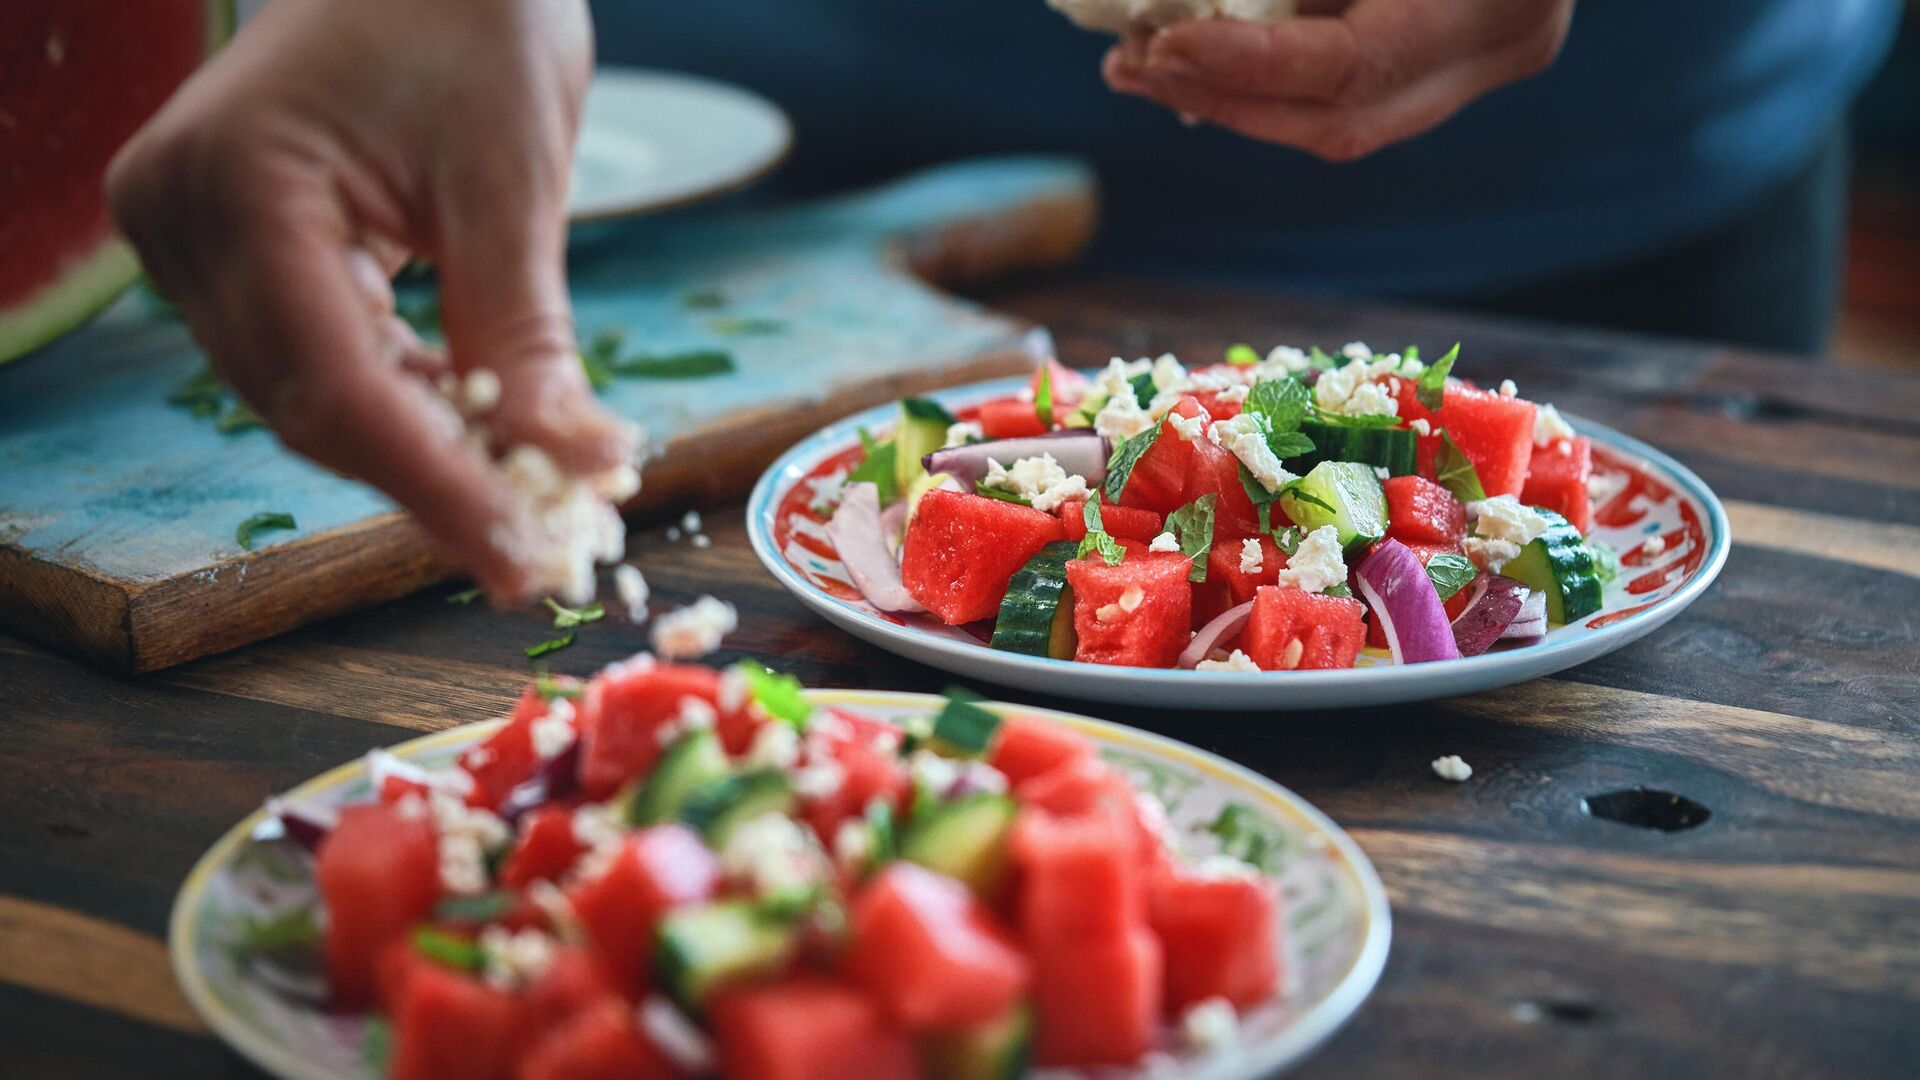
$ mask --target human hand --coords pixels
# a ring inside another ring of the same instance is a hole
[[[1300,15],[1265,24],[1223,19],[1187,21],[1129,39],[1108,52],[1102,71],[1112,89],[1149,98],[1188,117],[1215,123],[1253,138],[1295,147],[1332,161],[1350,161],[1430,129],[1485,93],[1543,71],[1558,53],[1571,19],[1574,0],[1305,0]]]
[[[485,424],[500,446],[532,444],[575,475],[599,473],[627,463],[637,451],[635,431],[597,405],[579,364],[564,273],[565,207],[574,139],[592,63],[591,27],[584,0],[274,0],[122,150],[108,176],[108,200],[157,286],[180,310],[216,368],[294,451],[387,491],[469,567],[494,596],[525,599],[543,532],[499,469],[467,443],[458,415],[431,387],[442,374],[491,370],[501,390]],[[447,351],[424,347],[394,314],[389,276],[411,256],[437,264]]]

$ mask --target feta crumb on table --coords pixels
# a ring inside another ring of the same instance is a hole
[[[629,618],[635,624],[645,623],[649,617],[647,606],[650,593],[649,586],[640,570],[630,564],[622,564],[616,567],[613,577],[617,595]]]
[[[667,658],[681,660],[696,659],[716,650],[726,635],[738,628],[737,610],[731,605],[710,596],[702,596],[693,604],[676,610],[655,620],[650,634],[655,653]]]
[[[1434,760],[1431,764],[1432,770],[1438,778],[1458,783],[1467,781],[1473,774],[1472,768],[1459,755],[1447,755]]]

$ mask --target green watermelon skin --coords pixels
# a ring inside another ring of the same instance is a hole
[[[232,0],[10,0],[0,6],[0,57],[5,57],[5,77],[0,79],[0,180],[0,277],[0,364],[28,353],[87,320],[139,278],[138,262],[113,229],[101,185],[112,156],[233,29]]]

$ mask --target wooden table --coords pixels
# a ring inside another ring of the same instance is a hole
[[[1920,483],[1920,380],[1538,327],[1080,278],[1002,291],[989,301],[1053,324],[1069,362],[1096,365],[1112,353],[1213,356],[1232,341],[1417,343],[1433,353],[1464,339],[1467,374],[1512,375],[1528,394],[1654,442],[1694,468],[1728,501],[1736,543],[1723,577],[1689,612],[1639,644],[1553,679],[1424,706],[1251,716],[1133,711],[1005,694],[1171,733],[1256,767],[1312,800],[1352,832],[1381,870],[1396,909],[1392,956],[1374,998],[1301,1076],[1913,1076],[1920,1067]],[[39,1077],[220,1077],[251,1073],[207,1034],[173,988],[161,936],[174,889],[203,848],[268,794],[377,745],[502,712],[529,674],[521,647],[549,636],[540,616],[446,605],[442,589],[228,654],[141,678],[113,678],[0,636],[0,981],[0,1074]],[[951,680],[834,632],[778,589],[750,554],[736,507],[706,514],[712,549],[667,543],[659,526],[635,532],[637,559],[664,603],[715,592],[740,606],[743,625],[719,659],[758,655],[816,685],[937,690]],[[1634,828],[1583,814],[1582,796],[1638,785],[1674,791],[1708,807],[1710,821],[1680,833]],[[610,618],[553,658],[557,670],[584,673],[645,646],[642,634]],[[1462,754],[1476,770],[1463,786],[1437,781],[1427,764],[1442,754]]]

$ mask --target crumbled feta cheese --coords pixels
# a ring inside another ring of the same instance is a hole
[[[1194,1004],[1183,1013],[1181,1019],[1181,1031],[1188,1048],[1199,1054],[1206,1055],[1217,1054],[1230,1048],[1237,1042],[1239,1035],[1238,1015],[1230,1001],[1222,997],[1211,997]]]
[[[1196,670],[1212,670],[1254,672],[1262,670],[1245,652],[1236,648],[1223,660],[1203,659],[1196,664]]]
[[[1312,364],[1308,353],[1296,347],[1286,346],[1276,346],[1268,354],[1264,362],[1255,369],[1257,376],[1261,379],[1294,374],[1308,370]]]
[[[1340,350],[1340,355],[1352,361],[1367,361],[1373,359],[1374,353],[1366,343],[1355,341],[1343,345]]]
[[[1617,472],[1601,472],[1597,470],[1590,474],[1587,484],[1590,499],[1596,507],[1609,501],[1625,489],[1630,481],[1626,474]]]
[[[830,507],[839,501],[849,473],[847,469],[841,468],[821,477],[811,478],[803,481],[812,493],[811,505],[815,507]]]
[[[1139,586],[1133,585],[1124,590],[1117,600],[1117,604],[1123,611],[1130,613],[1138,609],[1144,601],[1144,592]]]
[[[790,780],[794,792],[802,798],[820,800],[831,798],[839,792],[846,780],[846,771],[828,748],[810,746],[807,758],[807,764],[791,773]]]
[[[1503,379],[1498,388],[1499,395],[1509,399],[1517,397],[1517,386],[1512,379]]]
[[[1533,434],[1533,443],[1539,447],[1546,447],[1558,441],[1574,438],[1577,434],[1561,415],[1553,404],[1537,404]]]
[[[670,542],[678,542],[682,537],[682,533],[678,526],[669,526],[665,531],[665,538]]]
[[[973,441],[984,440],[984,431],[981,424],[971,421],[959,421],[948,427],[942,448],[951,448],[965,445]]]
[[[1392,477],[1391,470],[1384,466],[1374,466],[1374,471],[1377,478],[1384,481]]]
[[[1503,540],[1522,548],[1544,532],[1549,524],[1545,518],[1509,494],[1468,503],[1467,512],[1475,519],[1475,535],[1484,538]]]
[[[1432,433],[1432,428],[1430,422],[1424,418],[1416,418],[1410,422],[1410,427],[1418,436],[1430,436]]]
[[[1242,541],[1239,566],[1242,573],[1247,574],[1258,574],[1262,572],[1264,559],[1264,553],[1262,545],[1258,538],[1249,538]]]
[[[604,872],[624,840],[625,832],[619,811],[607,804],[586,804],[575,810],[571,822],[574,839],[587,851],[576,863],[575,874],[582,879],[592,879]]]
[[[687,534],[693,534],[701,532],[703,527],[702,517],[698,511],[690,509],[683,516],[681,520],[681,527]]]
[[[675,715],[659,725],[654,734],[658,746],[665,747],[676,741],[683,735],[696,730],[710,730],[717,724],[717,714],[712,704],[701,698],[688,695],[681,698]]]
[[[1356,359],[1344,366],[1321,374],[1314,387],[1315,403],[1326,412],[1348,415],[1398,415],[1398,401],[1383,383],[1376,381],[1380,376],[1396,373],[1402,362],[1396,354],[1374,359]]]
[[[960,779],[961,771],[958,763],[925,749],[915,750],[908,760],[909,775],[915,784],[938,795],[944,795]]]
[[[1209,879],[1239,879],[1259,877],[1259,871],[1253,866],[1241,859],[1220,852],[1206,857],[1193,866],[1193,872],[1198,876]]]
[[[1086,499],[1090,493],[1084,477],[1067,473],[1048,452],[1038,456],[1017,459],[1010,468],[1003,466],[995,459],[989,458],[987,475],[981,482],[983,486],[1003,490],[1024,497],[1035,509],[1050,513],[1066,500]]]
[[[1108,398],[1095,416],[1093,426],[1097,433],[1118,443],[1141,433],[1154,426],[1155,421],[1149,413],[1142,409],[1131,387],[1124,385]]]
[[[570,606],[590,602],[595,592],[594,564],[619,561],[625,551],[625,526],[615,506],[639,490],[638,471],[626,465],[587,478],[563,473],[542,450],[524,444],[508,451],[499,463],[509,489],[522,504],[539,535],[531,538],[517,536],[496,525],[488,541],[507,558],[530,569],[530,589],[556,595]]]
[[[529,883],[524,892],[529,902],[543,914],[559,939],[574,945],[584,941],[584,931],[579,922],[578,914],[566,893],[552,881],[545,878],[538,878]]]
[[[543,761],[551,759],[573,744],[576,736],[575,727],[576,711],[571,701],[564,698],[557,698],[547,704],[546,712],[531,724],[529,730],[531,745],[536,757]]]
[[[710,596],[702,596],[693,604],[673,611],[655,621],[650,635],[655,652],[670,659],[685,660],[697,659],[717,649],[726,635],[734,631],[738,625],[737,612],[733,606]]]
[[[489,368],[477,368],[467,373],[460,388],[463,411],[470,416],[484,414],[491,411],[499,403],[502,392],[502,384],[497,374]]]
[[[833,840],[833,854],[836,864],[845,874],[854,875],[864,868],[871,856],[873,847],[873,832],[868,822],[862,817],[843,820],[837,828]]]
[[[451,895],[467,896],[483,894],[489,885],[486,865],[486,854],[503,848],[511,838],[511,832],[503,820],[483,808],[469,807],[463,799],[443,791],[429,792],[427,804],[436,835],[438,870],[443,889]]]
[[[732,667],[722,673],[719,686],[718,701],[721,711],[729,713],[736,712],[747,706],[751,696],[751,684],[743,673]]]
[[[613,577],[617,595],[631,622],[637,625],[645,623],[649,616],[647,606],[650,590],[642,572],[632,565],[623,563],[616,567]]]
[[[799,760],[800,742],[798,734],[792,726],[782,721],[775,720],[762,723],[744,756],[745,763],[750,767],[763,768],[790,769]]]
[[[825,857],[810,831],[783,813],[770,812],[735,825],[718,854],[720,863],[727,876],[757,895],[766,895],[794,888],[803,888],[821,881],[826,875]]]
[[[1150,552],[1161,553],[1177,553],[1180,549],[1177,539],[1171,532],[1163,531],[1152,540],[1149,546]]]
[[[1473,770],[1462,758],[1456,755],[1447,755],[1433,761],[1430,766],[1437,777],[1454,782],[1464,782],[1472,776]]]
[[[1152,381],[1157,391],[1162,391],[1183,389],[1189,384],[1187,370],[1172,353],[1166,353],[1154,360],[1150,368]]]
[[[711,547],[712,543],[711,537],[703,533],[692,535],[690,542],[697,549],[707,549]]]
[[[1267,491],[1272,492],[1298,478],[1285,468],[1272,451],[1258,417],[1243,413],[1235,417],[1215,423],[1207,430],[1210,440],[1232,453]]]
[[[714,1069],[715,1057],[712,1043],[702,1029],[668,999],[658,995],[651,995],[644,999],[636,1012],[636,1021],[643,1035],[682,1071],[689,1075],[706,1075]]]
[[[1518,556],[1522,547],[1507,540],[1470,536],[1462,540],[1463,553],[1477,566],[1490,573],[1498,573],[1505,564]]]
[[[485,928],[478,939],[484,980],[495,989],[508,992],[520,990],[538,980],[550,968],[555,956],[555,942],[549,935],[533,928],[512,931],[494,924]]]
[[[1130,393],[1132,380],[1142,374],[1148,373],[1152,367],[1152,362],[1145,359],[1129,362],[1115,356],[1104,369],[1092,378],[1092,391],[1107,399],[1119,395],[1124,391]]]
[[[1308,593],[1318,593],[1346,581],[1347,573],[1337,529],[1331,525],[1323,525],[1306,536],[1288,561],[1288,565],[1277,573],[1276,584],[1282,587],[1296,587]]]
[[[1202,434],[1207,424],[1207,416],[1199,413],[1189,416],[1176,412],[1167,413],[1168,422],[1183,441],[1191,442]]]
[[[1648,538],[1641,546],[1642,553],[1649,557],[1658,556],[1666,550],[1666,542],[1663,536],[1656,534]]]

